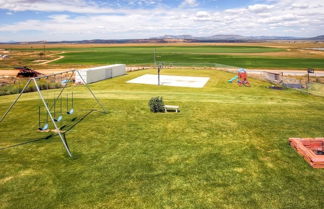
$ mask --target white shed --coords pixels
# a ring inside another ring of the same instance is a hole
[[[98,67],[86,69],[79,70],[78,72],[79,72],[86,83],[92,83],[103,80],[126,74],[126,65],[124,64],[114,64],[116,65],[111,65]],[[76,73],[75,80],[76,83],[82,83],[82,79],[80,77],[78,73]]]

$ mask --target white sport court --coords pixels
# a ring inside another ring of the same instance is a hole
[[[201,77],[181,76],[161,75],[160,76],[160,85],[166,86],[185,87],[200,88],[204,87],[210,78],[208,77]],[[146,74],[131,80],[127,81],[127,83],[145,84],[158,85],[158,75],[150,74]]]

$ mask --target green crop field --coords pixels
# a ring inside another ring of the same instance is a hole
[[[131,84],[125,82],[147,73],[155,73],[154,69],[128,73],[130,74],[90,85],[110,113],[106,114],[98,112],[89,112],[88,109],[94,107],[91,97],[83,86],[71,87],[66,90],[75,93],[75,114],[71,116],[64,115],[64,119],[60,126],[66,125],[66,137],[73,154],[73,158],[68,157],[59,138],[48,133],[37,133],[37,108],[39,104],[36,93],[27,93],[4,121],[0,123],[0,148],[30,141],[29,143],[0,150],[0,208],[169,208],[289,208],[299,209],[303,208],[322,209],[324,204],[324,169],[312,169],[288,144],[288,137],[324,137],[324,98],[309,95],[293,90],[271,90],[268,83],[251,79],[252,88],[239,87],[235,84],[226,83],[234,74],[210,70],[164,69],[162,74],[210,77],[209,83],[202,89]],[[163,96],[166,104],[180,105],[181,113],[150,113],[147,104],[149,99],[154,96]],[[0,96],[0,110],[4,112],[16,95]],[[56,90],[43,91],[46,99],[52,98]]]
[[[135,46],[95,46],[69,45],[63,46],[49,45],[45,48],[47,56],[41,58],[38,54],[44,50],[43,46],[19,48],[9,48],[17,56],[0,63],[0,69],[9,69],[15,66],[25,65],[30,66],[36,69],[41,68],[62,68],[87,67],[93,65],[101,65],[121,63],[136,66],[153,66],[154,60],[159,63],[163,62],[169,65],[180,66],[227,66],[260,69],[286,69],[303,70],[309,68],[313,68],[317,70],[324,70],[324,59],[319,55],[298,49],[288,47],[296,47],[293,45],[289,45],[284,48],[260,46],[224,45],[178,46],[145,46],[141,45]],[[45,65],[38,65],[39,61],[54,60],[62,56],[65,57],[49,63]]]
[[[138,47],[130,46],[120,46],[104,47],[101,46],[97,47],[49,47],[45,50],[56,51],[72,51],[95,52],[111,52],[120,53],[124,52],[141,53],[150,53],[152,54],[155,49],[157,52],[166,53],[255,53],[272,52],[276,52],[285,51],[284,49],[268,47],[260,46],[136,46]],[[18,48],[17,50],[31,51],[36,50],[43,50],[43,48]]]
[[[201,46],[197,47],[116,47],[80,48],[69,48],[67,53],[64,53],[65,58],[54,62],[51,64],[108,64],[123,63],[133,65],[152,65],[154,62],[154,48],[156,48],[156,61],[161,62],[188,65],[203,65],[210,66],[214,63],[238,67],[251,68],[281,68],[294,69],[317,68],[324,69],[324,59],[316,58],[296,58],[277,56],[279,57],[271,57],[263,56],[262,53],[267,52],[278,52],[283,51],[283,49],[264,47],[240,46]],[[212,54],[215,53],[260,53],[260,55],[236,55]],[[63,48],[56,49],[58,50]]]
[[[251,68],[286,68],[303,69],[311,67],[316,69],[320,68],[324,68],[324,59],[304,58],[279,58],[256,56],[221,55],[199,54],[170,53],[160,53],[158,55],[157,62],[173,63],[175,64],[179,63],[185,65],[203,65],[210,66],[214,63],[238,67]],[[63,59],[53,62],[53,64],[110,64],[123,63],[132,65],[133,64],[142,65],[153,64],[153,54],[143,53],[136,53],[96,52],[75,52],[73,53],[65,53]]]

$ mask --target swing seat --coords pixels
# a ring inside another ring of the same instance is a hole
[[[55,122],[60,122],[63,118],[63,116],[61,115],[56,119],[55,120],[54,118]]]
[[[68,80],[63,80],[62,82],[61,80],[61,85],[64,85],[68,83],[70,81]]]
[[[50,125],[46,124],[42,127],[39,127],[40,132],[41,131],[45,131],[48,130],[49,126]]]
[[[74,113],[74,109],[71,109],[71,110],[67,112],[67,114],[72,115]]]

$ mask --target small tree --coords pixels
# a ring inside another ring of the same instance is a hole
[[[150,108],[151,112],[164,112],[164,105],[163,98],[161,97],[153,97],[149,100],[149,104],[148,104]]]
[[[39,53],[38,54],[41,59],[45,54],[44,52],[41,52]]]

